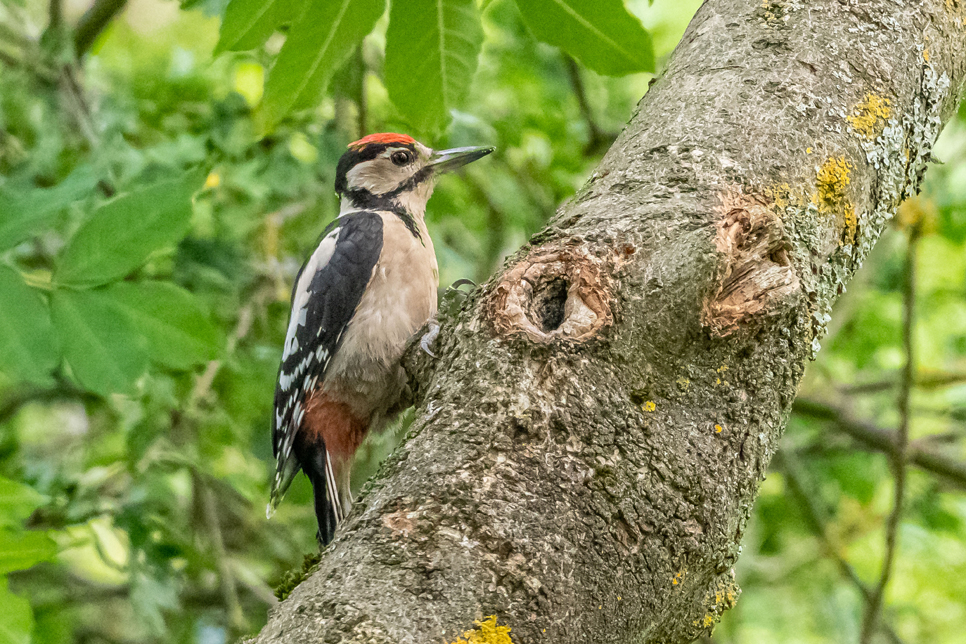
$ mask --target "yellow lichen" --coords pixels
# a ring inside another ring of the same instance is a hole
[[[684,377],[681,377],[676,380],[677,387],[683,392],[687,392],[690,386],[690,380]]]
[[[851,114],[846,118],[853,129],[862,137],[868,140],[873,140],[882,132],[885,122],[892,116],[891,103],[889,99],[868,92],[864,99],[854,106]],[[928,51],[925,56],[928,63]]]
[[[854,166],[843,156],[828,157],[819,169],[816,177],[817,191],[812,200],[823,214],[833,214],[838,217],[841,231],[842,230],[842,244],[853,244],[856,240],[858,228],[858,220],[854,206],[848,198],[848,187],[851,181],[850,174]]]
[[[792,191],[790,187],[787,183],[778,183],[763,190],[765,196],[769,198],[779,210],[783,210],[791,204]]]
[[[506,626],[498,626],[496,615],[492,615],[482,620],[475,620],[475,624],[478,628],[464,632],[462,637],[456,639],[452,644],[513,644],[513,641],[509,634],[512,628]]]
[[[858,222],[855,214],[854,207],[851,203],[846,203],[843,209],[843,218],[844,222],[843,239],[844,243],[849,244],[854,244],[857,234]]]
[[[686,573],[686,570],[680,570],[672,579],[672,585],[677,585],[682,582],[684,577]]]
[[[723,429],[722,425],[718,424],[715,424],[714,426],[715,432],[720,434],[723,430]]]
[[[655,411],[656,407],[655,403],[651,401],[646,401],[642,407],[642,409],[646,412],[651,412]]]

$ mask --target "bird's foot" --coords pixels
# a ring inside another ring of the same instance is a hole
[[[420,341],[420,347],[425,353],[435,359],[437,357],[430,348],[430,345],[434,342],[440,331],[440,326],[436,320],[431,320],[427,323],[429,330],[422,337]]]

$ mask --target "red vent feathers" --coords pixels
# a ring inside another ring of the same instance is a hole
[[[395,133],[375,133],[366,136],[348,145],[349,148],[358,150],[370,144],[402,144],[407,145],[416,143],[414,139],[408,135]]]

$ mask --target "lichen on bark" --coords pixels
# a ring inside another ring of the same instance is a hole
[[[966,46],[960,4],[937,0],[920,3],[814,1],[708,0],[699,10],[666,68],[587,184],[501,273],[466,299],[458,316],[442,319],[432,358],[415,349],[407,355],[417,409],[408,438],[369,483],[314,574],[281,603],[256,641],[392,642],[398,644],[451,641],[494,614],[518,642],[687,642],[707,632],[739,595],[732,570],[760,481],[776,448],[806,362],[816,351],[833,302],[867,254],[901,200],[915,192],[942,124],[955,109],[966,72]],[[879,112],[871,139],[848,120],[870,92],[889,101],[890,115]],[[822,206],[823,164],[848,168],[848,185],[826,185],[840,209]],[[575,332],[550,338],[574,314]],[[588,264],[601,272],[593,280],[580,277]]]

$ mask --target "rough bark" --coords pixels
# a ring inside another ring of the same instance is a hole
[[[867,254],[902,199],[916,190],[943,122],[955,110],[966,73],[966,8],[961,0],[776,2],[768,0],[708,0],[698,12],[660,78],[586,186],[491,282],[471,295],[454,318],[445,318],[433,348],[439,359],[409,352],[418,406],[412,432],[369,485],[316,571],[275,610],[257,642],[453,642],[479,618],[495,614],[515,642],[687,642],[707,632],[739,595],[732,570],[755,496],[785,424],[805,363],[814,356],[832,303]]]

